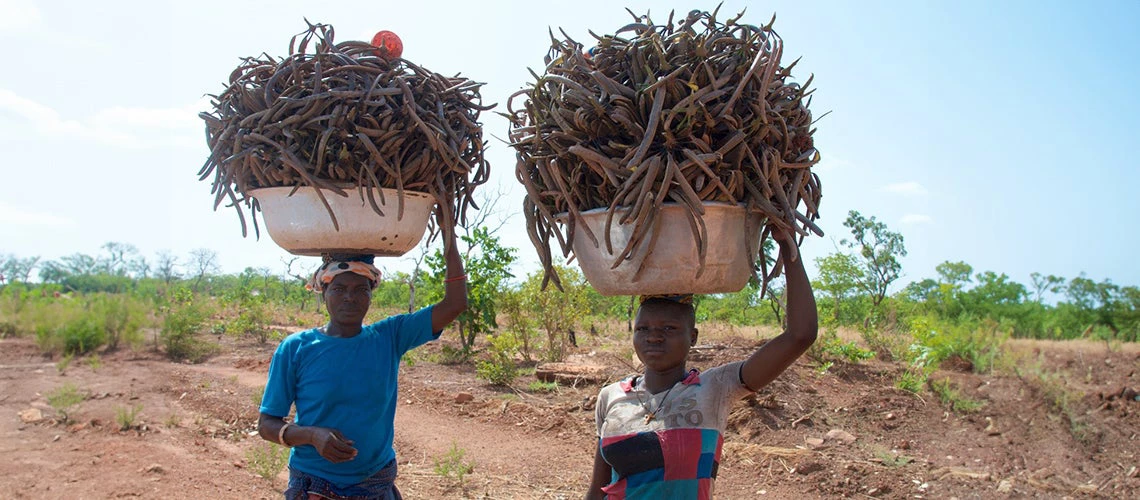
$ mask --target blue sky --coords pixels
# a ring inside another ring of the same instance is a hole
[[[806,256],[825,256],[847,234],[841,224],[849,209],[875,216],[907,239],[903,283],[931,276],[937,263],[954,259],[1028,283],[1031,271],[1140,285],[1140,269],[1132,255],[1140,245],[1140,174],[1132,150],[1140,141],[1140,33],[1140,1],[1017,1],[723,2],[725,17],[748,6],[745,21],[760,25],[777,13],[776,29],[784,37],[786,62],[803,55],[794,75],[801,79],[815,73],[814,113],[833,112],[819,123],[816,142],[824,157],[817,169],[823,183],[822,226],[828,235],[804,243]],[[527,67],[540,68],[548,45],[547,27],[561,27],[580,40],[589,40],[586,29],[608,33],[630,21],[623,5],[663,23],[669,9],[714,8],[714,2],[385,2],[319,3],[310,1],[84,2],[0,0],[0,43],[7,47],[0,85],[0,253],[54,259],[76,252],[95,254],[106,241],[132,243],[148,258],[164,248],[180,256],[200,247],[218,250],[224,270],[236,272],[247,266],[281,269],[283,253],[268,239],[243,238],[233,211],[212,211],[209,185],[194,176],[208,154],[198,110],[205,109],[204,93],[217,93],[241,56],[286,54],[289,37],[305,28],[302,18],[335,25],[338,39],[369,39],[376,30],[391,29],[403,37],[406,57],[434,71],[482,80],[484,101],[500,103],[529,80]],[[514,154],[496,138],[506,137],[506,121],[490,112],[484,115],[494,179],[507,192],[503,215],[516,217],[501,235],[506,244],[519,248],[521,274],[536,268],[534,252],[521,228],[521,189],[514,180]],[[407,269],[406,260],[384,260],[388,269]]]

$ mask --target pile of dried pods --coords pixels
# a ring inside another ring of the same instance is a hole
[[[403,59],[383,60],[370,43],[355,41],[335,43],[333,26],[311,23],[306,31],[291,38],[287,57],[279,60],[267,55],[246,58],[230,75],[228,87],[213,99],[214,111],[200,114],[206,125],[210,156],[199,173],[201,181],[213,175],[215,209],[228,199],[238,212],[244,236],[248,232],[241,205],[250,209],[256,232],[258,204],[248,193],[255,188],[285,186],[324,188],[341,195],[354,188],[364,190],[373,209],[382,214],[370,187],[400,190],[398,212],[403,215],[403,190],[422,191],[444,201],[445,220],[463,223],[468,206],[477,209],[471,197],[474,188],[488,179],[479,113],[495,107],[481,105],[480,84],[464,78],[441,76]]]
[[[550,279],[560,286],[553,268],[549,238],[556,237],[565,256],[569,256],[575,230],[584,230],[594,243],[599,241],[584,224],[575,224],[580,211],[604,207],[610,209],[604,244],[610,253],[609,228],[613,221],[636,224],[631,240],[617,255],[628,260],[652,228],[662,203],[672,202],[686,206],[702,260],[709,242],[704,238],[702,201],[739,203],[766,216],[760,248],[774,225],[797,233],[802,238],[809,230],[822,235],[815,223],[821,194],[819,179],[810,169],[820,158],[813,144],[809,81],[801,85],[790,81],[793,64],[781,67],[782,42],[770,24],[760,27],[739,23],[741,15],[720,23],[715,14],[696,10],[674,23],[672,12],[666,24],[656,25],[647,16],[634,16],[635,21],[604,37],[592,33],[597,45],[588,50],[563,32],[563,40],[551,33],[552,45],[546,59],[546,70],[531,86],[512,95],[509,101],[510,140],[518,156],[517,178],[528,190],[524,205],[528,232],[545,269],[544,286]],[[763,259],[758,259],[764,284],[780,270],[775,266],[770,274]],[[517,110],[514,99],[525,101]]]

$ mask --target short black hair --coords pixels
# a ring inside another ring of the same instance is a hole
[[[648,298],[639,305],[639,310],[647,306],[652,306],[668,308],[680,312],[689,323],[690,328],[696,327],[695,309],[694,305],[690,303],[683,303],[668,299],[667,298]]]

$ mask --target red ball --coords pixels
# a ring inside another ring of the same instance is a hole
[[[394,33],[390,31],[385,30],[377,32],[372,39],[371,44],[378,48],[375,52],[378,56],[386,59],[393,58],[398,58],[402,56],[403,45],[401,39]]]

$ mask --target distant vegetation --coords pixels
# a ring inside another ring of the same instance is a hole
[[[995,271],[977,271],[965,262],[944,262],[936,267],[937,277],[897,286],[905,249],[903,237],[875,219],[852,211],[844,224],[852,232],[841,251],[814,259],[820,271],[814,285],[820,311],[822,337],[810,354],[825,373],[832,363],[856,363],[871,357],[900,361],[910,368],[899,386],[921,386],[933,369],[950,358],[979,372],[993,368],[1005,338],[1094,339],[1110,346],[1140,340],[1140,289],[1077,276],[1072,278],[1035,274],[1027,286]],[[75,254],[42,263],[38,257],[0,256],[0,336],[33,336],[42,350],[65,359],[126,347],[160,349],[173,359],[199,362],[216,351],[215,338],[225,335],[260,343],[276,342],[291,328],[316,326],[326,321],[317,297],[303,288],[307,272],[293,269],[295,260],[282,275],[265,268],[248,268],[237,274],[220,274],[215,252],[198,248],[182,259],[163,252],[148,260],[127,243],[106,243],[98,255]],[[515,377],[514,360],[561,360],[569,344],[601,329],[627,327],[635,302],[629,297],[601,297],[570,267],[559,268],[565,291],[541,290],[541,271],[520,278],[508,274],[517,252],[501,246],[495,232],[479,227],[461,236],[472,292],[471,307],[458,322],[462,348],[447,357],[461,363],[478,353],[480,376],[492,383],[507,384]],[[375,292],[370,320],[429,304],[441,297],[442,258],[422,252],[414,272],[389,274]],[[757,282],[736,293],[698,297],[698,321],[778,326],[783,320],[783,285],[775,281],[763,297]],[[477,338],[506,334],[482,353],[475,350]],[[859,333],[861,345],[839,339],[834,333],[840,329]]]

